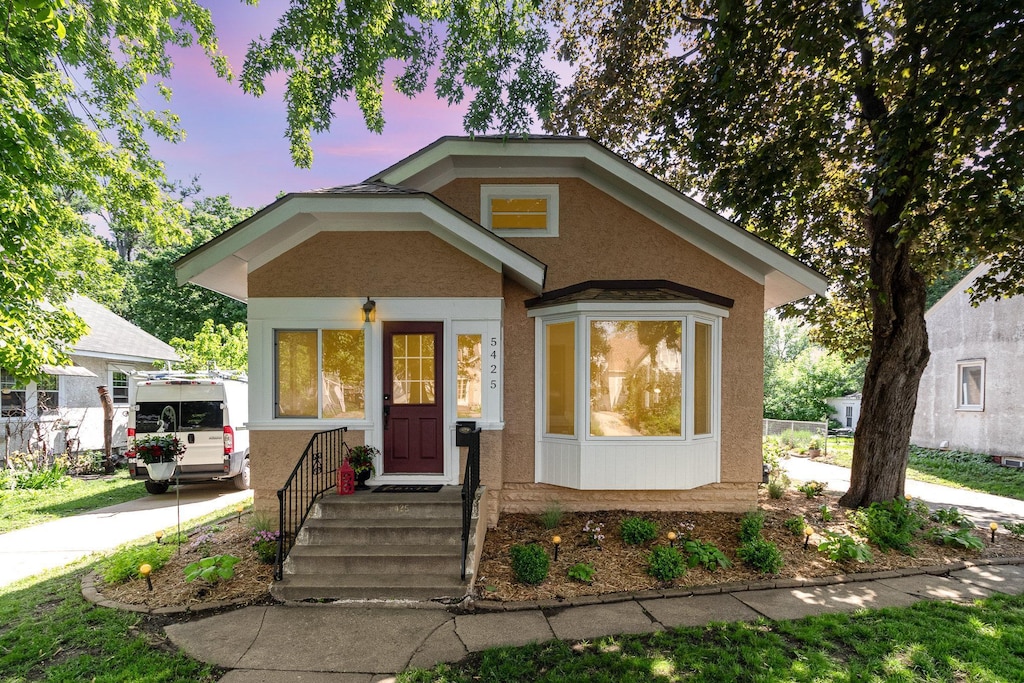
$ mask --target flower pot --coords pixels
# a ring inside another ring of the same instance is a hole
[[[369,469],[363,471],[357,472],[355,476],[357,483],[355,490],[367,490],[370,488],[365,482],[370,478],[371,474]]]
[[[176,462],[161,462],[147,463],[146,466],[151,479],[160,481],[169,480],[174,474],[176,466]]]

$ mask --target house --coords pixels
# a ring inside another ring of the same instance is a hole
[[[840,428],[855,431],[859,418],[861,400],[862,396],[861,392],[856,392],[841,397],[827,398],[826,403],[832,407],[835,414],[834,419],[840,423]]]
[[[761,436],[764,310],[826,290],[824,277],[587,138],[535,136],[521,139],[444,137],[362,183],[284,195],[251,217],[185,256],[176,265],[179,283],[192,282],[248,303],[251,467],[257,509],[276,514],[275,491],[285,482],[313,433],[344,426],[348,445],[366,443],[382,450],[373,484],[459,484],[462,464],[455,440],[456,420],[473,420],[481,430],[481,476],[487,492],[483,505],[490,525],[505,511],[539,511],[556,502],[566,509],[750,510],[762,475]]]
[[[945,447],[993,455],[1024,456],[1024,446],[1020,438],[1020,425],[1024,400],[1024,384],[1019,380],[1024,373],[1024,297],[985,300],[975,308],[965,290],[989,267],[984,263],[969,273],[925,314],[931,355],[920,384],[910,443],[930,448]]]
[[[4,445],[0,450],[0,459],[10,452],[45,449],[54,452],[63,451],[68,441],[79,450],[102,449],[104,445],[103,408],[96,387],[106,386],[114,402],[113,443],[115,450],[126,447],[126,430],[129,404],[133,397],[132,374],[142,370],[153,370],[155,361],[175,362],[179,359],[173,348],[85,296],[73,295],[66,304],[87,324],[88,332],[74,346],[70,354],[71,366],[43,365],[40,379],[23,386],[4,370],[0,369],[0,387],[2,395],[2,416]]]

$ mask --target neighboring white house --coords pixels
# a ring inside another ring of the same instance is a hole
[[[860,416],[860,408],[862,395],[861,392],[855,392],[842,397],[829,398],[825,402],[834,409],[835,415],[831,417],[839,422],[841,427],[855,430]]]
[[[153,369],[155,361],[180,361],[172,347],[149,334],[87,297],[76,295],[69,300],[68,306],[84,320],[90,331],[74,345],[70,366],[43,366],[41,379],[20,386],[6,370],[0,369],[0,396],[2,403],[0,414],[0,460],[5,460],[9,452],[44,449],[63,451],[68,439],[77,440],[78,450],[99,449],[103,448],[103,409],[97,389],[101,385],[108,388],[114,403],[113,448],[125,448],[128,408],[135,392],[130,376],[136,372]]]
[[[994,455],[1024,455],[1020,427],[1024,411],[1024,306],[1024,297],[990,300],[973,307],[965,290],[988,266],[984,264],[971,272],[926,313],[931,358],[921,381],[911,440],[913,444],[928,447],[946,447]]]

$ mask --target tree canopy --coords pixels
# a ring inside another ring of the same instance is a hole
[[[227,63],[218,51],[209,12],[193,0],[170,3],[162,0],[7,0],[0,4],[0,303],[0,364],[21,380],[33,378],[41,363],[60,363],[84,329],[80,320],[64,306],[67,296],[81,284],[74,249],[83,246],[83,222],[71,198],[79,197],[101,208],[116,225],[137,227],[159,245],[177,237],[184,211],[161,190],[166,180],[162,165],[151,156],[147,134],[175,142],[183,135],[172,112],[150,109],[140,104],[137,92],[155,78],[154,90],[169,99],[171,91],[162,80],[170,75],[172,64],[166,47],[199,43],[220,75],[228,76]]]

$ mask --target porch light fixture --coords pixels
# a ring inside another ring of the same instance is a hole
[[[362,305],[363,319],[364,324],[374,322],[375,318],[375,314],[376,302],[369,297],[367,297],[367,301]]]

